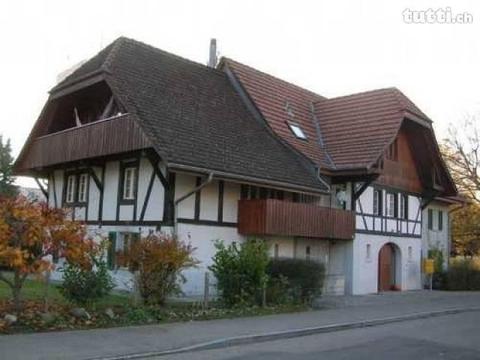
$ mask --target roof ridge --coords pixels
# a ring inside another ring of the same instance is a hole
[[[225,76],[224,72],[216,68],[207,66],[207,65],[201,63],[187,58],[173,53],[159,48],[141,41],[131,38],[126,37],[122,37],[125,43],[129,43],[133,45],[140,46],[149,50],[154,51],[161,54],[172,57],[178,60],[194,65],[203,69],[208,70],[218,75]]]
[[[314,96],[319,98],[319,100],[327,99],[324,96],[317,93],[313,91],[300,86],[294,83],[280,78],[276,76],[270,74],[261,70],[259,70],[249,65],[240,62],[225,56],[224,56],[220,59],[219,64],[221,64],[224,62],[231,62],[238,65],[246,67],[252,70],[269,77],[282,82],[286,84],[287,85],[292,86],[298,89],[309,93]]]
[[[327,101],[341,99],[345,99],[345,98],[357,96],[362,95],[372,94],[382,92],[388,93],[396,91],[400,91],[395,87],[386,87],[384,88],[374,89],[362,91],[360,92],[343,95],[338,96],[319,100],[314,102],[316,103],[320,103],[323,101]]]

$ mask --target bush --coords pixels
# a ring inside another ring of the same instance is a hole
[[[180,272],[186,269],[194,266],[198,263],[192,256],[194,249],[191,245],[181,242],[175,237],[162,234],[152,234],[132,244],[129,262],[132,273],[136,273],[136,281],[141,296],[144,302],[151,304],[164,304],[167,297],[181,292],[180,287],[180,283],[184,283],[185,279]]]
[[[283,288],[293,301],[309,302],[316,296],[320,295],[322,290],[325,274],[325,268],[323,264],[309,260],[299,259],[282,258],[280,259],[272,259],[269,263],[267,269],[267,274],[271,279],[273,285],[284,277],[289,284]],[[270,299],[272,302],[276,299]]]
[[[106,296],[114,287],[114,283],[108,271],[108,267],[103,255],[93,254],[92,257],[93,268],[86,268],[73,263],[67,263],[63,270],[63,282],[60,289],[63,296],[70,301],[80,304],[91,304]]]
[[[266,245],[264,241],[255,239],[250,239],[238,246],[234,243],[226,247],[223,242],[219,241],[215,242],[216,253],[213,259],[213,264],[209,268],[213,273],[217,280],[217,286],[220,292],[221,297],[226,306],[230,306],[241,304],[247,304],[249,305],[262,303],[263,290],[267,280],[266,273],[266,268],[269,260]]]
[[[447,284],[448,290],[480,290],[480,270],[475,267],[474,263],[470,260],[460,260],[456,261],[450,265],[447,275]]]

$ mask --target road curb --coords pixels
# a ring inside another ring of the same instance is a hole
[[[392,323],[429,318],[440,316],[476,311],[480,311],[480,307],[470,307],[466,308],[456,308],[426,312],[413,313],[409,314],[354,322],[334,324],[319,326],[257,334],[223,338],[207,342],[199,343],[194,345],[166,350],[155,351],[122,355],[91,358],[88,360],[126,360],[141,359],[151,357],[157,357],[197,351],[217,349],[240,345],[250,344],[290,338],[306,336],[316,334],[327,333],[352,329],[377,326]]]

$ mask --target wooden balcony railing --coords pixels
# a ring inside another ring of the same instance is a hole
[[[330,239],[353,239],[355,228],[355,216],[353,212],[344,210],[324,207],[302,203],[296,203],[272,199],[266,200],[239,200],[238,225],[239,234],[260,236],[267,235],[298,236],[305,237],[312,237]]]
[[[32,144],[29,148],[27,153],[22,156],[17,168],[20,171],[44,167],[56,164],[97,157],[124,152],[147,148],[151,146],[149,141],[145,136],[133,117],[128,114],[94,122],[78,127],[68,129],[58,132],[39,137],[33,140]]]

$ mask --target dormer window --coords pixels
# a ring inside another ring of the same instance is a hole
[[[287,123],[290,129],[295,136],[295,137],[306,141],[307,137],[302,129],[298,124],[289,122]]]

